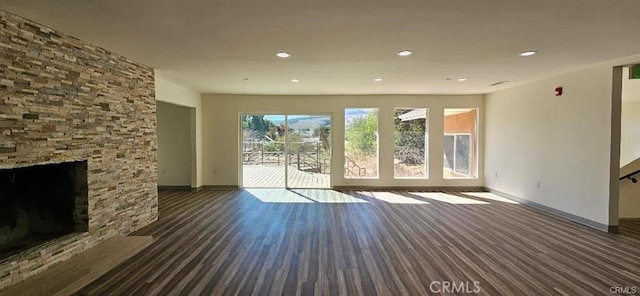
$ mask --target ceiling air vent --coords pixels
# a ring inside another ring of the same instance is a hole
[[[510,81],[498,81],[500,82],[495,82],[495,83],[488,85],[491,86],[495,86],[503,84],[508,82]]]

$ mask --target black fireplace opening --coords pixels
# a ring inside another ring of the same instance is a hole
[[[0,260],[58,237],[77,231],[86,231],[86,209],[81,205],[86,204],[87,196],[86,161],[51,164],[9,169],[0,169]]]

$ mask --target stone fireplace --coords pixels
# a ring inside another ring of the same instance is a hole
[[[19,253],[50,240],[75,232],[86,232],[88,228],[87,210],[88,206],[87,191],[87,166],[86,161],[78,161],[0,170],[0,260]]]
[[[157,186],[157,152],[154,72],[152,68],[58,31],[0,10],[0,173],[0,290],[34,275],[114,236],[126,235],[156,220],[158,213]]]

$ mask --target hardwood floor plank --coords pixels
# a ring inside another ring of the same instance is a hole
[[[640,222],[633,220],[620,222],[627,235],[604,233],[522,205],[481,198],[460,192],[427,193],[394,191],[390,192],[261,189],[247,190],[160,191],[160,220],[138,231],[133,235],[152,235],[155,239],[151,246],[82,289],[78,294],[85,295],[357,295],[430,295],[445,282],[472,287],[474,281],[480,282],[481,295],[573,295],[608,294],[611,286],[640,288],[640,235]]]

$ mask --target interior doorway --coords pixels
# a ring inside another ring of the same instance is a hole
[[[620,96],[620,150],[618,202],[619,233],[637,238],[640,238],[640,189],[640,183],[637,182],[640,177],[640,133],[637,128],[640,123],[640,66],[624,66],[622,69],[622,78]]]
[[[195,113],[195,108],[187,107],[159,101],[156,101],[157,130],[158,178],[158,186],[165,188],[175,187],[176,188],[197,188],[196,164]]]
[[[255,114],[247,113],[240,116],[241,130],[241,145],[240,149],[242,165],[240,170],[242,187],[265,188],[310,188],[327,189],[331,188],[331,115],[291,114]]]

